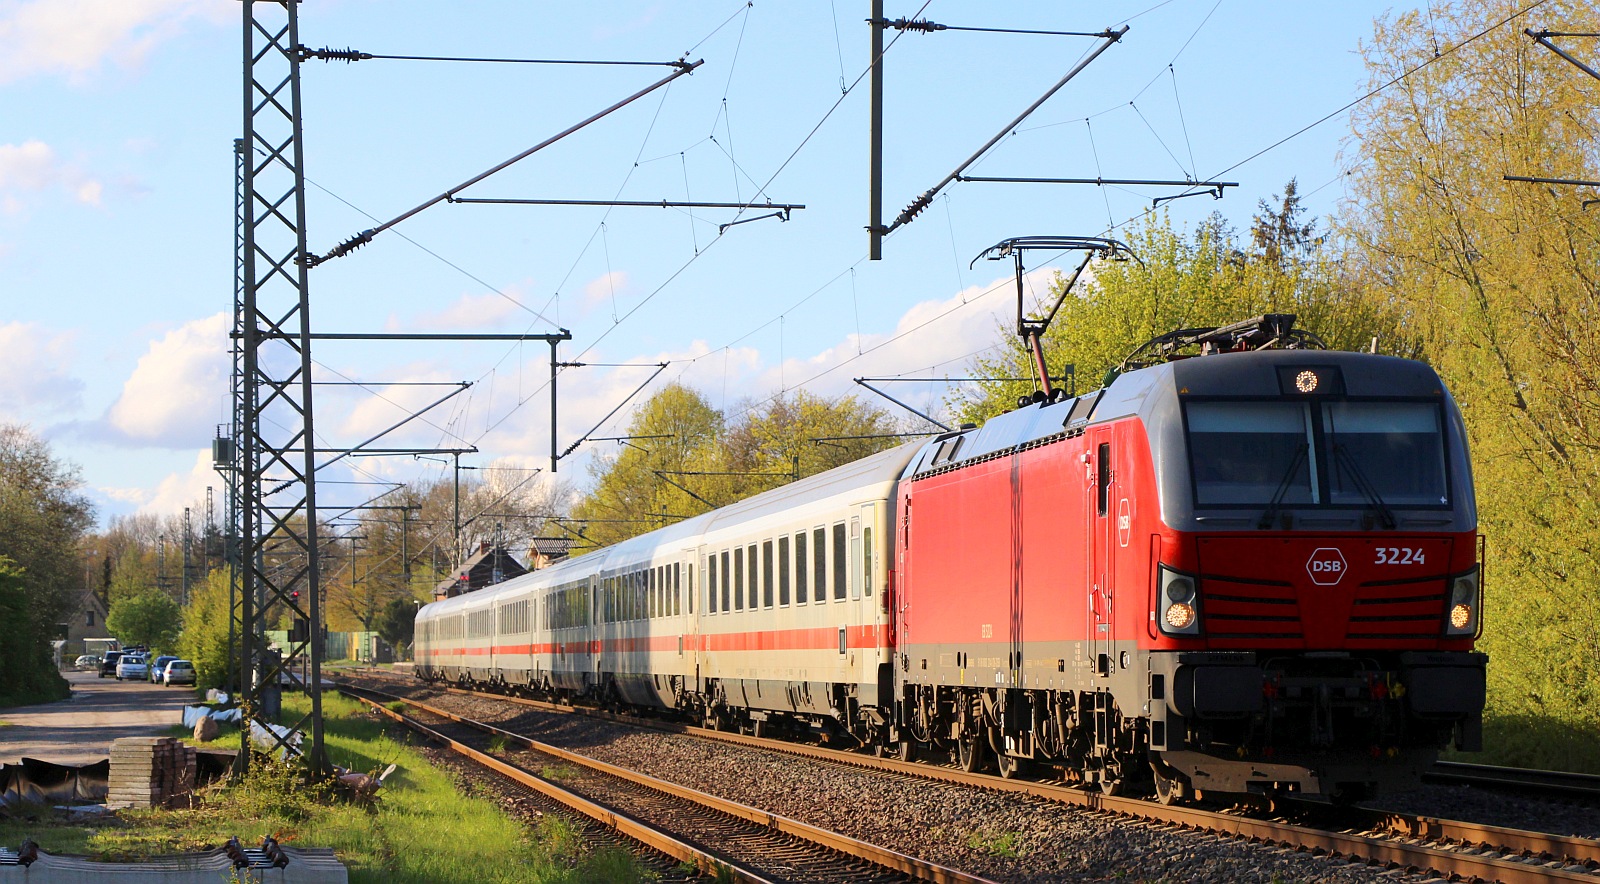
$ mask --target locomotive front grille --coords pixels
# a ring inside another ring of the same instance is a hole
[[[1353,600],[1348,638],[1356,640],[1435,639],[1441,633],[1448,581],[1443,574],[1402,581],[1373,581],[1360,584]]]
[[[1201,579],[1202,609],[1208,637],[1218,646],[1295,647],[1303,641],[1300,610],[1294,587],[1288,582],[1207,575]]]

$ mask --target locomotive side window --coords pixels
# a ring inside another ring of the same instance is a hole
[[[790,537],[786,534],[779,537],[777,541],[778,604],[783,607],[787,607],[790,603]]]
[[[845,599],[849,579],[848,554],[846,527],[843,522],[834,523],[832,535],[833,543],[831,554],[832,564],[833,599],[838,600]]]
[[[1267,505],[1276,499],[1284,505],[1320,503],[1314,477],[1318,469],[1310,408],[1303,402],[1218,402],[1188,402],[1186,408],[1196,505]]]
[[[795,579],[796,603],[802,605],[807,603],[808,595],[807,534],[803,531],[794,533],[795,563]]]
[[[1327,469],[1330,504],[1363,504],[1368,500],[1359,487],[1364,480],[1371,488],[1381,489],[1382,500],[1391,505],[1412,506],[1441,506],[1449,503],[1439,408],[1431,403],[1385,402],[1329,402],[1322,407],[1323,428],[1330,453]]]
[[[1108,493],[1112,475],[1111,462],[1111,447],[1109,443],[1101,443],[1098,447],[1097,469],[1096,474],[1097,493],[1096,502],[1098,515],[1103,516],[1108,513]]]
[[[827,578],[826,557],[826,528],[818,527],[813,530],[813,568],[814,581],[813,600],[820,603],[827,600],[826,582]]]

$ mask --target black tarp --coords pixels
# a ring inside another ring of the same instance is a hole
[[[19,762],[0,765],[0,805],[11,806],[24,804],[69,805],[104,802],[108,793],[109,759],[81,765],[62,764],[24,757]]]

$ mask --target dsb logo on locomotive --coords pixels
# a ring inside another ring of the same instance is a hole
[[[1313,582],[1321,586],[1331,586],[1340,583],[1347,568],[1346,561],[1338,548],[1319,548],[1313,552],[1307,564],[1307,570]]]

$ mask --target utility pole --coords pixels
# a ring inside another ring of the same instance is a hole
[[[182,569],[180,580],[180,594],[181,604],[185,609],[188,605],[190,586],[191,556],[190,552],[192,543],[191,509],[185,506],[183,514]]]
[[[310,737],[301,750],[313,777],[330,771],[324,747],[320,681],[323,652],[322,584],[315,477],[316,468],[308,272],[311,264],[306,246],[305,182],[300,80],[301,50],[297,2],[242,0],[243,139],[235,145],[239,156],[238,317],[238,454],[242,584],[239,596],[241,707],[247,721],[268,724],[284,664],[262,646],[267,611],[280,605],[311,625],[305,641],[290,644],[289,655],[307,659],[309,710],[290,727]],[[236,770],[242,773],[250,764],[252,727],[244,725]],[[265,567],[269,544],[275,560],[289,565],[278,570]],[[272,736],[287,751],[285,739]]]

